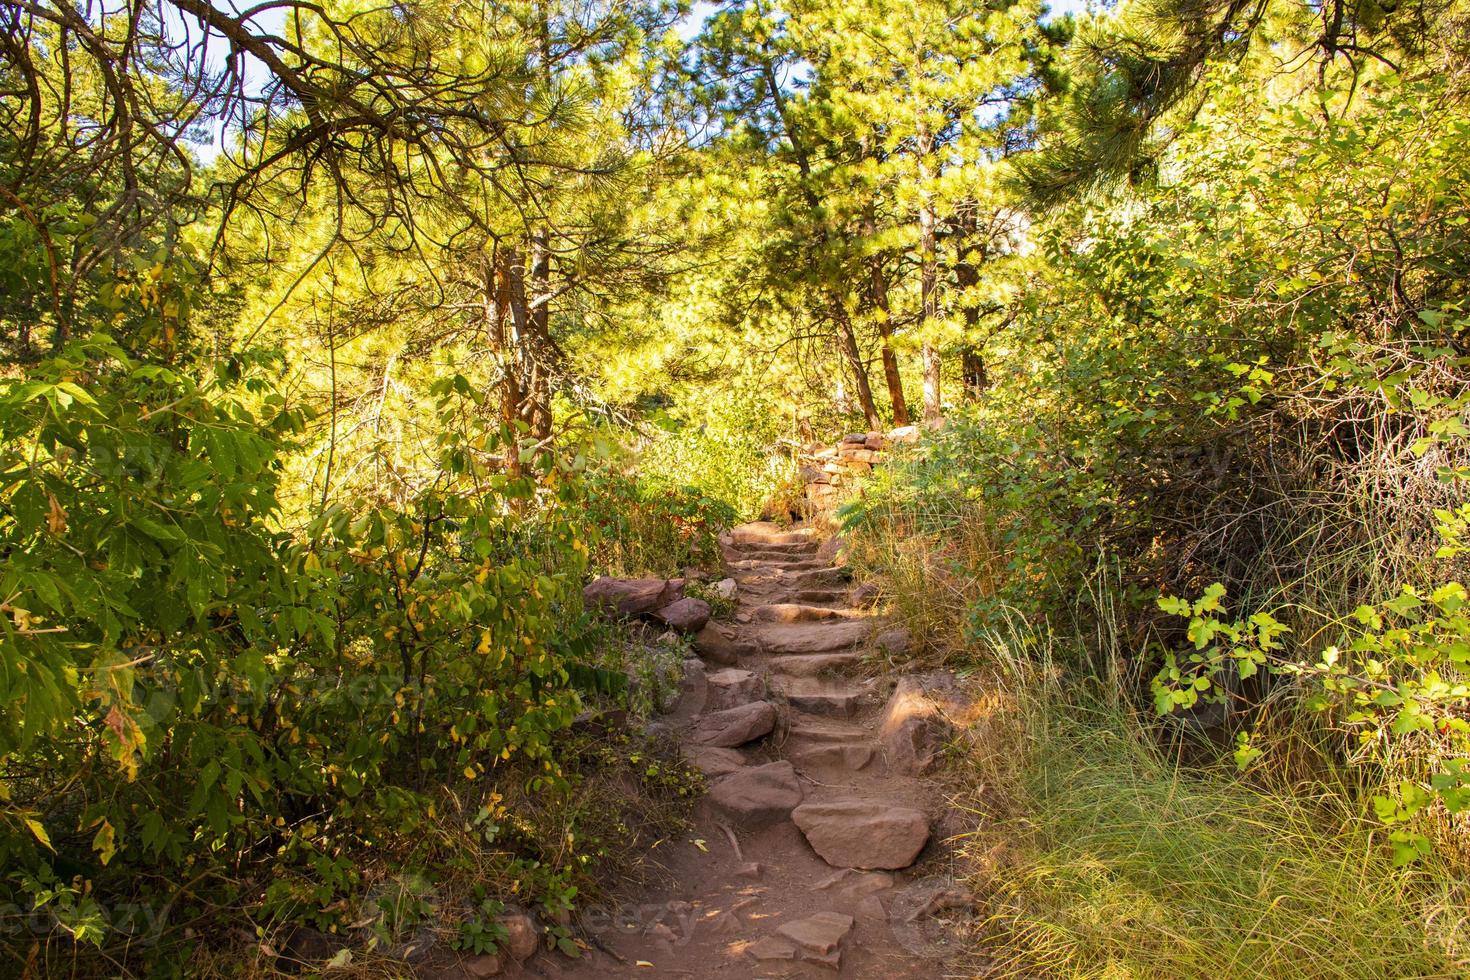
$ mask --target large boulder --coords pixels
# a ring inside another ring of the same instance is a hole
[[[698,633],[709,621],[712,611],[710,605],[702,599],[690,597],[684,597],[653,611],[653,618],[686,635]]]
[[[711,787],[707,798],[712,807],[737,825],[748,827],[765,826],[786,818],[796,806],[800,805],[804,796],[794,768],[789,761],[782,760],[764,765],[740,769],[720,779]]]
[[[887,766],[894,772],[910,775],[918,775],[932,769],[953,733],[953,726],[945,716],[941,707],[930,695],[928,688],[954,684],[947,675],[912,675],[899,680],[886,706],[879,728],[879,739]]]
[[[806,803],[792,811],[792,819],[820,857],[832,866],[865,869],[897,870],[910,866],[928,841],[930,829],[927,815],[916,809],[870,800],[850,800],[826,803]]]
[[[683,598],[685,580],[653,578],[625,579],[601,576],[583,588],[584,605],[590,609],[600,609],[606,612],[615,612],[627,619],[648,615]]]
[[[704,745],[733,748],[769,734],[776,727],[777,713],[775,706],[767,701],[757,701],[743,705],[707,714],[700,719],[694,730],[694,740]]]

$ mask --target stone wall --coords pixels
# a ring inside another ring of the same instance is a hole
[[[851,433],[835,445],[814,449],[799,457],[801,477],[805,484],[805,498],[814,515],[831,513],[850,493],[855,483],[885,461],[887,451],[895,445],[917,441],[919,434],[916,426],[906,426],[886,432]]]

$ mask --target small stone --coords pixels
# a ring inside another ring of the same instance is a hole
[[[865,608],[874,604],[880,595],[880,588],[873,582],[863,582],[851,590],[848,599],[849,604],[857,608]]]
[[[777,929],[778,934],[790,940],[803,950],[820,956],[832,953],[841,944],[853,927],[854,921],[851,916],[831,911],[823,911],[801,920],[784,924]]]
[[[880,898],[876,895],[869,895],[859,901],[855,907],[855,911],[858,918],[867,922],[882,922],[887,920],[888,914],[884,907]]]
[[[737,590],[737,583],[734,578],[726,577],[715,584],[715,592],[721,598],[727,600],[733,599]]]
[[[907,653],[911,642],[911,633],[906,627],[896,627],[877,634],[874,639],[876,645],[891,657],[899,657]]]
[[[487,978],[499,975],[503,969],[503,964],[499,954],[482,954],[467,959],[464,963],[465,970],[468,975],[475,978]]]
[[[684,597],[658,609],[653,614],[654,618],[683,634],[690,635],[697,633],[708,623],[712,612],[708,603],[701,599],[690,597]]]
[[[503,945],[512,958],[518,962],[523,961],[535,953],[539,945],[539,939],[534,922],[531,917],[523,913],[509,913],[498,917],[496,922],[506,930],[507,937]]]
[[[759,701],[711,713],[701,718],[694,731],[695,740],[706,745],[732,748],[769,734],[776,725],[777,713],[774,705],[767,701]]]
[[[849,433],[844,435],[841,441],[843,446],[860,446],[866,443],[867,437],[867,433]]]
[[[861,899],[890,890],[894,887],[895,880],[892,874],[881,872],[870,872],[859,875],[841,891],[841,897],[850,901]]]
[[[750,879],[761,878],[763,871],[762,865],[757,862],[746,862],[735,872],[737,876]]]

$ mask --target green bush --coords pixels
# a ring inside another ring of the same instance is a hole
[[[279,528],[279,459],[303,420],[269,384],[270,358],[238,358],[205,385],[163,366],[139,363],[100,337],[36,367],[25,380],[0,382],[0,547],[8,558],[0,572],[0,694],[6,707],[0,721],[0,857],[13,901],[51,911],[76,941],[157,957],[165,947],[129,946],[103,913],[121,904],[183,902],[197,915],[235,905],[260,922],[293,921],[338,930],[354,919],[373,861],[395,855],[401,873],[451,874],[464,851],[435,808],[477,800],[495,877],[529,901],[564,902],[602,844],[572,836],[564,818],[536,819],[577,797],[579,776],[565,765],[577,746],[564,734],[582,706],[571,672],[586,652],[564,626],[582,615],[580,591],[590,542],[577,474],[543,453],[523,478],[498,471],[494,456],[515,434],[484,429],[482,395],[461,376],[437,383],[440,479],[400,503],[362,500],[332,504],[294,534]],[[396,902],[377,918],[395,934],[420,907]],[[193,883],[185,894],[155,886],[159,877]]]

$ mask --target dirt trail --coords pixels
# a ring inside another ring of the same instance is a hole
[[[577,926],[597,947],[579,962],[561,961],[553,975],[573,978],[618,976],[891,978],[941,976],[944,947],[927,915],[955,895],[946,878],[949,856],[933,823],[942,803],[908,757],[895,757],[891,741],[878,738],[893,684],[857,675],[883,621],[849,602],[850,585],[814,532],[755,523],[737,528],[723,540],[728,571],[738,582],[734,615],[702,634],[701,662],[691,662],[681,703],[671,718],[687,757],[707,774],[710,788],[690,833],[655,848],[653,881],[608,910],[586,912]]]

